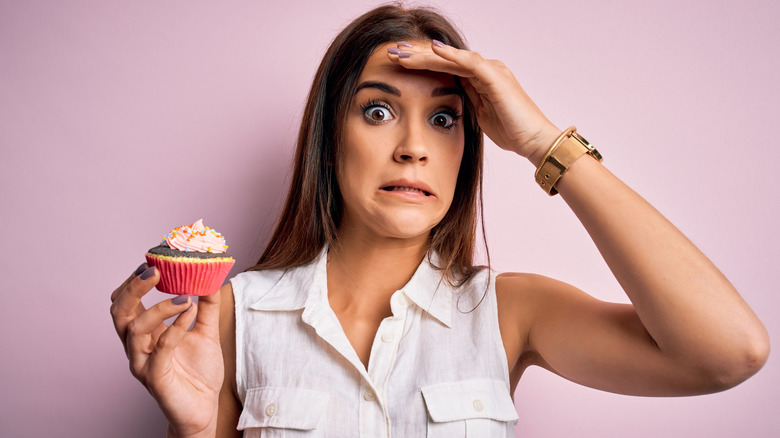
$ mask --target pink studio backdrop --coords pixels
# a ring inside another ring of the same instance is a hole
[[[257,258],[283,200],[298,119],[313,72],[330,39],[348,21],[377,3],[369,1],[260,2],[140,1],[133,2],[0,0],[0,224],[5,231],[0,259],[0,437],[29,437],[56,432],[60,436],[130,437],[162,436],[166,425],[153,400],[132,377],[108,314],[110,292],[143,261],[142,254],[171,227],[201,218],[227,235],[240,272]],[[780,335],[780,308],[777,297],[778,221],[777,135],[780,3],[769,1],[457,1],[432,2],[460,25],[474,49],[508,64],[537,103],[560,128],[574,123],[606,156],[605,164],[657,206],[715,261],[759,314],[776,342]],[[730,391],[702,397],[659,399],[625,397],[582,388],[539,369],[530,369],[517,388],[518,437],[778,436],[780,371],[773,356],[759,375]],[[580,225],[559,198],[549,199],[532,182],[532,165],[487,143],[485,210],[488,239],[495,269],[543,273],[572,283],[604,300],[626,300]]]

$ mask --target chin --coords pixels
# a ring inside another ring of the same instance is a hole
[[[439,220],[433,220],[428,217],[421,217],[418,215],[399,215],[384,221],[378,221],[378,232],[388,237],[393,237],[401,239],[411,239],[418,238],[423,236],[427,237],[432,229],[438,224]]]

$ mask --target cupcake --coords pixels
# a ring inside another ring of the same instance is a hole
[[[235,262],[233,258],[226,253],[227,246],[223,236],[214,230],[203,225],[202,219],[190,225],[181,226],[170,231],[163,239],[161,244],[148,250],[145,256],[149,266],[154,266],[160,271],[160,280],[155,287],[160,291],[172,294],[201,296],[214,294],[220,289],[227,275]]]

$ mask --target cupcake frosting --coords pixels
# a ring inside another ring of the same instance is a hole
[[[214,230],[204,225],[201,219],[190,225],[186,225],[178,227],[170,231],[162,240],[161,245],[182,251],[189,252],[225,253],[228,247],[223,236]]]

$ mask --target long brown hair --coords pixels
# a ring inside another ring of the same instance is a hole
[[[342,211],[342,199],[337,183],[335,169],[347,109],[354,96],[359,77],[369,57],[378,46],[387,42],[407,40],[438,40],[457,48],[466,48],[463,38],[451,23],[439,13],[427,8],[406,9],[395,5],[385,5],[369,11],[352,22],[334,39],[316,72],[303,115],[297,142],[292,180],[280,219],[267,247],[257,263],[251,270],[288,268],[309,263],[317,256],[324,244],[334,245]],[[464,106],[463,113],[465,146],[452,203],[444,218],[431,230],[428,248],[437,252],[446,280],[456,284],[463,282],[476,271],[473,261],[476,243],[477,218],[482,207],[482,136],[472,105],[463,92]]]

